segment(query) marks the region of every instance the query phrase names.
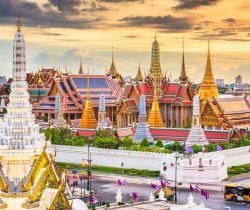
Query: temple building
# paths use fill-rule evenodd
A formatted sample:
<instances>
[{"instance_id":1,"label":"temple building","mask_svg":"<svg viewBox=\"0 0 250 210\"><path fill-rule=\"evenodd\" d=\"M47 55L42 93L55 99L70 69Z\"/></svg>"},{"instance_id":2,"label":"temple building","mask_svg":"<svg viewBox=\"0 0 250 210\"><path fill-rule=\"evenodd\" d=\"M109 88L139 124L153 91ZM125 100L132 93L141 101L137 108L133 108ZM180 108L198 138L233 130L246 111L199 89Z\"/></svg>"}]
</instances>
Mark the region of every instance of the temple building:
<instances>
[{"instance_id":1,"label":"temple building","mask_svg":"<svg viewBox=\"0 0 250 210\"><path fill-rule=\"evenodd\" d=\"M245 96L235 96L227 94L228 95L218 95L218 88L215 83L213 74L212 69L210 54L210 46L208 41L208 47L207 62L204 77L202 82L198 89L201 101L201 123L203 128L211 130L212 129L219 130L223 130L237 128L249 128L250 124L250 104L248 100Z\"/></svg>"},{"instance_id":2,"label":"temple building","mask_svg":"<svg viewBox=\"0 0 250 210\"><path fill-rule=\"evenodd\" d=\"M99 99L102 93L105 96L107 117L109 117L114 126L117 123L115 115L117 106L117 103L120 99L122 92L122 90L117 80L112 78L105 75L74 74L70 74L66 75L62 75L62 77L54 79L50 90L44 99L43 99L37 104L33 106L33 113L37 116L45 116L49 119L54 119L56 111L55 106L55 97L58 92L64 102L63 115L68 124L73 120L81 118L87 101L88 91L87 84L89 79L89 99L91 102L93 110L95 115L95 119L97 119L98 113Z\"/></svg>"},{"instance_id":3,"label":"temple building","mask_svg":"<svg viewBox=\"0 0 250 210\"><path fill-rule=\"evenodd\" d=\"M167 78L166 74L162 72L160 61L160 51L159 44L156 36L152 45L151 62L150 72L143 77L142 75L140 65L137 74L134 80L125 84L122 96L117 112L117 124L118 128L123 128L131 124L138 122L139 118L139 104L140 96L144 95L146 99L146 113L150 118L150 112L153 102L156 104L158 103L160 112L164 125L160 124L156 127L183 127L187 125L188 121L190 121L192 117L192 99L194 95L194 90L192 87L192 83L188 80L185 68L184 53L184 49L183 52L182 68L180 77L178 82L173 82L170 77ZM157 98L154 97L155 89Z\"/></svg>"},{"instance_id":4,"label":"temple building","mask_svg":"<svg viewBox=\"0 0 250 210\"><path fill-rule=\"evenodd\" d=\"M25 44L21 28L22 24L18 17L17 24L17 31L14 38L13 57L13 81L11 84L11 92L9 96L10 103L7 106L7 111L0 123L0 208L8 210L18 209L51 210L73 209L68 199L72 196L71 192L65 178L65 173L62 177L59 173L55 163L55 153L52 148L49 140L46 142L44 134L39 133L39 127L35 122L35 118L32 112L32 107L29 101L28 85L26 81L26 71Z\"/></svg>"}]
</instances>

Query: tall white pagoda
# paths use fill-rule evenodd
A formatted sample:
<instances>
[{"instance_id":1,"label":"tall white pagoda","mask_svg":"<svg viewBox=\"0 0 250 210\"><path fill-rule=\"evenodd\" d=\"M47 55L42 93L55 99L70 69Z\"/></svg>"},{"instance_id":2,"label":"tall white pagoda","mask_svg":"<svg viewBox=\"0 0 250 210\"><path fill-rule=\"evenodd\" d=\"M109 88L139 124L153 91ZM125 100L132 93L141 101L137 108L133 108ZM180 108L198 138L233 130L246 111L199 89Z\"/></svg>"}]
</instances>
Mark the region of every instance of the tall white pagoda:
<instances>
[{"instance_id":1,"label":"tall white pagoda","mask_svg":"<svg viewBox=\"0 0 250 210\"><path fill-rule=\"evenodd\" d=\"M7 106L7 111L0 123L0 151L1 161L5 174L11 179L20 180L20 177L23 177L29 169L33 159L32 157L40 152L45 142L44 134L39 134L39 126L35 124L35 118L32 112L32 107L29 101L28 85L26 81L26 67L25 48L25 44L21 28L22 24L19 18L17 21L17 31L14 38L13 55L13 81L11 85L11 92L9 96L10 103Z\"/></svg>"},{"instance_id":2,"label":"tall white pagoda","mask_svg":"<svg viewBox=\"0 0 250 210\"><path fill-rule=\"evenodd\" d=\"M62 177L58 172L55 162L55 154L52 148L49 140L45 142L45 135L39 132L39 127L35 123L35 118L32 112L32 107L29 101L29 94L27 90L28 86L25 80L26 76L25 45L23 36L21 30L22 23L18 17L17 24L17 31L14 38L13 57L13 81L11 85L11 93L9 96L10 102L7 106L7 113L0 122L0 209L13 210L20 210L27 209L40 210L73 209L68 200L72 195L65 178L65 172Z\"/></svg>"},{"instance_id":3,"label":"tall white pagoda","mask_svg":"<svg viewBox=\"0 0 250 210\"><path fill-rule=\"evenodd\" d=\"M208 144L208 142L203 129L200 123L200 101L199 94L198 94L194 96L193 101L193 111L192 122L192 126L187 139L186 144L186 145L191 146L195 144L198 145L202 146Z\"/></svg>"}]
</instances>

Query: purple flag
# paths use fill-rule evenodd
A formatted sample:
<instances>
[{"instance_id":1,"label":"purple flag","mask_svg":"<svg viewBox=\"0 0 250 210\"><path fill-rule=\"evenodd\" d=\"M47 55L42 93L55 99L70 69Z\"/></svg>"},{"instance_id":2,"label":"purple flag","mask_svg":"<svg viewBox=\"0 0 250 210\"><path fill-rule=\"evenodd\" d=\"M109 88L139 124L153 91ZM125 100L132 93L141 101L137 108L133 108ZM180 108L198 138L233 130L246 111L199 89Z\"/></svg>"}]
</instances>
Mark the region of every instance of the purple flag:
<instances>
[{"instance_id":1,"label":"purple flag","mask_svg":"<svg viewBox=\"0 0 250 210\"><path fill-rule=\"evenodd\" d=\"M191 147L189 146L185 146L186 154L188 154L193 153L193 151Z\"/></svg>"},{"instance_id":2,"label":"purple flag","mask_svg":"<svg viewBox=\"0 0 250 210\"><path fill-rule=\"evenodd\" d=\"M160 184L161 182L161 186L163 189L166 185L163 179L162 181L161 179Z\"/></svg>"},{"instance_id":3,"label":"purple flag","mask_svg":"<svg viewBox=\"0 0 250 210\"><path fill-rule=\"evenodd\" d=\"M121 180L119 178L117 181L119 186L122 186L123 184Z\"/></svg>"},{"instance_id":4,"label":"purple flag","mask_svg":"<svg viewBox=\"0 0 250 210\"><path fill-rule=\"evenodd\" d=\"M201 188L197 185L195 185L195 189L199 191L201 191Z\"/></svg>"},{"instance_id":5,"label":"purple flag","mask_svg":"<svg viewBox=\"0 0 250 210\"><path fill-rule=\"evenodd\" d=\"M217 151L223 151L223 148L219 145L217 145Z\"/></svg>"},{"instance_id":6,"label":"purple flag","mask_svg":"<svg viewBox=\"0 0 250 210\"><path fill-rule=\"evenodd\" d=\"M135 201L137 201L139 197L139 194L135 192L132 192L132 196Z\"/></svg>"},{"instance_id":7,"label":"purple flag","mask_svg":"<svg viewBox=\"0 0 250 210\"><path fill-rule=\"evenodd\" d=\"M124 178L123 185L126 185L127 187L128 183Z\"/></svg>"},{"instance_id":8,"label":"purple flag","mask_svg":"<svg viewBox=\"0 0 250 210\"><path fill-rule=\"evenodd\" d=\"M171 183L166 179L164 179L165 185L171 185Z\"/></svg>"},{"instance_id":9,"label":"purple flag","mask_svg":"<svg viewBox=\"0 0 250 210\"><path fill-rule=\"evenodd\" d=\"M158 190L162 189L161 188L159 185L152 183L151 182L151 186L150 184L151 188Z\"/></svg>"},{"instance_id":10,"label":"purple flag","mask_svg":"<svg viewBox=\"0 0 250 210\"><path fill-rule=\"evenodd\" d=\"M201 196L204 196L206 199L206 201L209 197L209 193L207 191L203 190L200 191Z\"/></svg>"},{"instance_id":11,"label":"purple flag","mask_svg":"<svg viewBox=\"0 0 250 210\"><path fill-rule=\"evenodd\" d=\"M98 203L98 199L94 196L92 195L90 198L90 202L91 204L95 204Z\"/></svg>"},{"instance_id":12,"label":"purple flag","mask_svg":"<svg viewBox=\"0 0 250 210\"><path fill-rule=\"evenodd\" d=\"M190 183L190 192L194 192L194 189L192 185Z\"/></svg>"}]
</instances>

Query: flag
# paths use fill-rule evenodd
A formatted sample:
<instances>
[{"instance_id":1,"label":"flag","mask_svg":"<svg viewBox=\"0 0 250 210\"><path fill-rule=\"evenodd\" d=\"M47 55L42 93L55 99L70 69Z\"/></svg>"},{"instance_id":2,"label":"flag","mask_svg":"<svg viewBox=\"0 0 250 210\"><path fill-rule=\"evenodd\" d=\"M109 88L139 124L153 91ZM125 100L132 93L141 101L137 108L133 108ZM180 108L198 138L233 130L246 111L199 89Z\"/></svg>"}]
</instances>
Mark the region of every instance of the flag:
<instances>
[{"instance_id":1,"label":"flag","mask_svg":"<svg viewBox=\"0 0 250 210\"><path fill-rule=\"evenodd\" d=\"M76 170L72 170L72 174L75 174L79 171Z\"/></svg>"},{"instance_id":2,"label":"flag","mask_svg":"<svg viewBox=\"0 0 250 210\"><path fill-rule=\"evenodd\" d=\"M121 180L119 178L117 181L119 186L122 186L123 184Z\"/></svg>"},{"instance_id":3,"label":"flag","mask_svg":"<svg viewBox=\"0 0 250 210\"><path fill-rule=\"evenodd\" d=\"M151 182L151 186L150 184L151 188L158 190L162 189L161 188L159 185L152 183Z\"/></svg>"},{"instance_id":4,"label":"flag","mask_svg":"<svg viewBox=\"0 0 250 210\"><path fill-rule=\"evenodd\" d=\"M128 183L124 178L123 185L127 186L128 184Z\"/></svg>"},{"instance_id":5,"label":"flag","mask_svg":"<svg viewBox=\"0 0 250 210\"><path fill-rule=\"evenodd\" d=\"M203 154L207 151L206 150L205 146L202 146L202 152Z\"/></svg>"},{"instance_id":6,"label":"flag","mask_svg":"<svg viewBox=\"0 0 250 210\"><path fill-rule=\"evenodd\" d=\"M90 202L91 204L95 204L98 203L98 199L94 196L92 195L90 198Z\"/></svg>"},{"instance_id":7,"label":"flag","mask_svg":"<svg viewBox=\"0 0 250 210\"><path fill-rule=\"evenodd\" d=\"M191 147L189 146L185 146L186 154L188 154L193 153L193 151Z\"/></svg>"},{"instance_id":8,"label":"flag","mask_svg":"<svg viewBox=\"0 0 250 210\"><path fill-rule=\"evenodd\" d=\"M160 183L162 188L164 188L166 184L165 184L164 180L161 180Z\"/></svg>"},{"instance_id":9,"label":"flag","mask_svg":"<svg viewBox=\"0 0 250 210\"><path fill-rule=\"evenodd\" d=\"M195 185L195 189L199 191L201 191L201 188L197 185Z\"/></svg>"},{"instance_id":10,"label":"flag","mask_svg":"<svg viewBox=\"0 0 250 210\"><path fill-rule=\"evenodd\" d=\"M137 201L138 197L139 199L139 194L135 192L132 192L132 196L135 201Z\"/></svg>"},{"instance_id":11,"label":"flag","mask_svg":"<svg viewBox=\"0 0 250 210\"><path fill-rule=\"evenodd\" d=\"M207 191L203 190L200 191L201 196L204 196L206 199L206 201L209 197L209 193Z\"/></svg>"},{"instance_id":12,"label":"flag","mask_svg":"<svg viewBox=\"0 0 250 210\"><path fill-rule=\"evenodd\" d=\"M165 185L171 185L171 183L166 179L162 180L164 181Z\"/></svg>"},{"instance_id":13,"label":"flag","mask_svg":"<svg viewBox=\"0 0 250 210\"><path fill-rule=\"evenodd\" d=\"M194 192L194 189L192 185L190 183L190 192Z\"/></svg>"},{"instance_id":14,"label":"flag","mask_svg":"<svg viewBox=\"0 0 250 210\"><path fill-rule=\"evenodd\" d=\"M223 148L219 145L217 145L217 151L223 151Z\"/></svg>"}]
</instances>

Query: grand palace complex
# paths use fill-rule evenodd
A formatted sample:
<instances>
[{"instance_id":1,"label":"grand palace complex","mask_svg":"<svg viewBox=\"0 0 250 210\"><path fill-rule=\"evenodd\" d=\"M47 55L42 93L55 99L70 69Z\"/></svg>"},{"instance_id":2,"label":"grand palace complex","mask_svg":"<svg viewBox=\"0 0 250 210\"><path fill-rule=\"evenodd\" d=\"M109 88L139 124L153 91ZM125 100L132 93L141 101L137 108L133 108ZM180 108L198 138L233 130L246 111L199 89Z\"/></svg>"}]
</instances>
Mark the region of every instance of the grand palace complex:
<instances>
[{"instance_id":1,"label":"grand palace complex","mask_svg":"<svg viewBox=\"0 0 250 210\"><path fill-rule=\"evenodd\" d=\"M78 74L63 73L54 68L50 69L42 69L35 73L26 73L26 79L34 114L39 119L45 119L49 121L56 118L56 94L60 95L61 110L63 118L69 126L74 126L74 121L78 126L88 103L89 112L93 113L94 118L98 121L99 100L102 94L105 99L105 104L106 110L105 114L112 124L112 128L124 128L134 125L139 122L139 108L140 96L144 94L146 101L146 112L148 117L147 121L151 128L185 128L190 127L193 111L193 97L198 93L200 98L201 124L204 129L211 130L228 130L234 128L246 128L250 126L250 105L249 98L243 96L219 95L218 90L213 75L210 51L210 44L208 43L207 61L203 79L200 84L193 84L187 74L185 67L184 46L183 49L182 62L179 79L174 81L167 73L162 71L160 59L160 47L156 36L152 44L151 57L151 65L148 72L143 74L139 65L136 77L129 81L125 81L123 77L116 68L113 52L110 69L104 75L92 75L84 71L81 62ZM9 79L7 83L2 85L0 91L1 98L7 103L12 79Z\"/></svg>"}]
</instances>

